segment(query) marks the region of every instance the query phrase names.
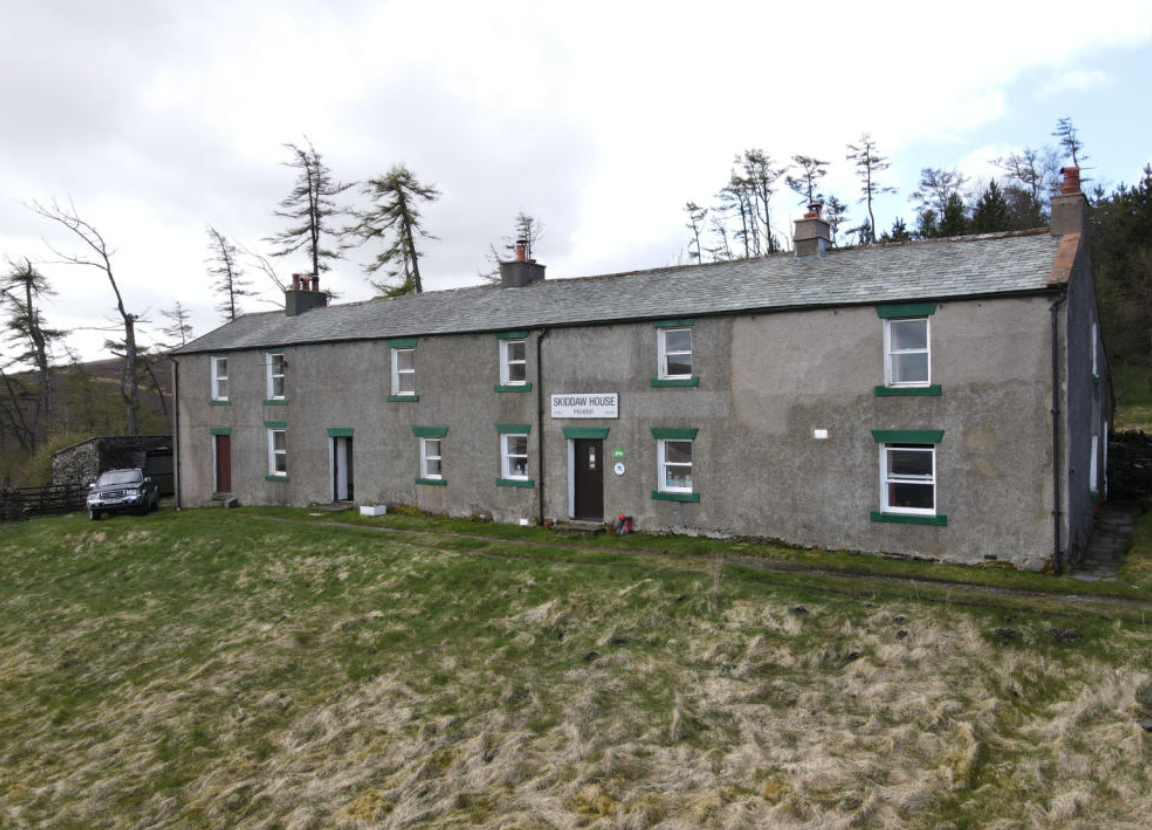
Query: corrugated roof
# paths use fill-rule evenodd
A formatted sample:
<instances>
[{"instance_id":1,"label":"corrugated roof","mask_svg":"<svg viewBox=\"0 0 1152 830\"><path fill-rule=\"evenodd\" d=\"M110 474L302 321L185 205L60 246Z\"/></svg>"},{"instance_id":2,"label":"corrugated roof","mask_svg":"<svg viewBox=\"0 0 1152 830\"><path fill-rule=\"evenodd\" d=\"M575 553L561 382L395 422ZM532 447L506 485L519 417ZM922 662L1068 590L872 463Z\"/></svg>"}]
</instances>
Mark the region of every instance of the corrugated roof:
<instances>
[{"instance_id":1,"label":"corrugated roof","mask_svg":"<svg viewBox=\"0 0 1152 830\"><path fill-rule=\"evenodd\" d=\"M309 343L507 330L803 307L835 306L1045 290L1061 238L1043 232L1024 235L979 236L919 243L830 250L826 256L798 259L789 253L762 258L574 279L552 279L514 290L488 286L434 292L315 309L291 318L279 312L246 315L201 337L174 353L181 354Z\"/></svg>"}]
</instances>

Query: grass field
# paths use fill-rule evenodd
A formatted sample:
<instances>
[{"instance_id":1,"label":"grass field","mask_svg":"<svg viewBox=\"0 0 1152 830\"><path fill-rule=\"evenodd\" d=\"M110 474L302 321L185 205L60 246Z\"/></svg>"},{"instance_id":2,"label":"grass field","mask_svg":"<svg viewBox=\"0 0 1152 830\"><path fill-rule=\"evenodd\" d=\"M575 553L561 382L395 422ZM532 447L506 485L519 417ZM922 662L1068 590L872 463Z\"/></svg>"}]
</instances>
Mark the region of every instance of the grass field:
<instances>
[{"instance_id":1,"label":"grass field","mask_svg":"<svg viewBox=\"0 0 1152 830\"><path fill-rule=\"evenodd\" d=\"M1152 735L1140 729L1138 694L1151 680L1152 631L1144 625L1144 567L1129 572L1127 602L1105 594L1090 604L1025 592L1068 581L1035 575L988 573L1020 594L918 582L926 564L879 561L874 575L853 574L850 556L780 550L779 560L830 566L819 573L758 568L733 558L769 558L769 551L745 544L633 537L607 549L583 542L562 548L541 532L398 516L379 523L334 526L298 511L171 511L92 524L76 516L0 527L0 827L491 828L1145 828L1152 813ZM1147 566L1152 532L1146 524L1133 565Z\"/></svg>"},{"instance_id":2,"label":"grass field","mask_svg":"<svg viewBox=\"0 0 1152 830\"><path fill-rule=\"evenodd\" d=\"M1139 429L1147 434L1152 434L1152 372L1146 367L1129 365L1115 367L1111 374L1116 399L1115 430Z\"/></svg>"}]
</instances>

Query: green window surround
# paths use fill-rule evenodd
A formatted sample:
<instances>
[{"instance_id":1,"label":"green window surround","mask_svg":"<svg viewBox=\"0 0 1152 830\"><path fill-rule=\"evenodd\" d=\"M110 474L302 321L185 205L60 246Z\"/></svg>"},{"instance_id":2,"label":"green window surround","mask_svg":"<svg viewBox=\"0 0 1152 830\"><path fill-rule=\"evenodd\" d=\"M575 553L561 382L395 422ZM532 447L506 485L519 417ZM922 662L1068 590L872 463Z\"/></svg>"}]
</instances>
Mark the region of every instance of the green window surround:
<instances>
[{"instance_id":1,"label":"green window surround","mask_svg":"<svg viewBox=\"0 0 1152 830\"><path fill-rule=\"evenodd\" d=\"M937 444L942 441L944 430L870 430L876 443L926 443Z\"/></svg>"},{"instance_id":2,"label":"green window surround","mask_svg":"<svg viewBox=\"0 0 1152 830\"><path fill-rule=\"evenodd\" d=\"M498 434L529 434L531 429L531 424L497 424L496 427Z\"/></svg>"},{"instance_id":3,"label":"green window surround","mask_svg":"<svg viewBox=\"0 0 1152 830\"><path fill-rule=\"evenodd\" d=\"M417 402L420 400L419 395L389 395L386 399L387 402Z\"/></svg>"},{"instance_id":4,"label":"green window surround","mask_svg":"<svg viewBox=\"0 0 1152 830\"><path fill-rule=\"evenodd\" d=\"M209 403L210 406L230 406L232 401L228 400L210 400Z\"/></svg>"},{"instance_id":5,"label":"green window surround","mask_svg":"<svg viewBox=\"0 0 1152 830\"><path fill-rule=\"evenodd\" d=\"M651 490L651 498L654 500L659 500L690 503L699 503L700 499L700 493L690 493L665 492L657 490Z\"/></svg>"},{"instance_id":6,"label":"green window surround","mask_svg":"<svg viewBox=\"0 0 1152 830\"><path fill-rule=\"evenodd\" d=\"M412 426L412 432L415 437L442 438L446 436L449 428L443 427Z\"/></svg>"},{"instance_id":7,"label":"green window surround","mask_svg":"<svg viewBox=\"0 0 1152 830\"><path fill-rule=\"evenodd\" d=\"M1097 374L1093 374L1092 377L1092 381L1095 385L1100 383L1100 376Z\"/></svg>"},{"instance_id":8,"label":"green window surround","mask_svg":"<svg viewBox=\"0 0 1152 830\"><path fill-rule=\"evenodd\" d=\"M265 421L264 424L266 428L271 429L288 429L288 423L279 421Z\"/></svg>"},{"instance_id":9,"label":"green window surround","mask_svg":"<svg viewBox=\"0 0 1152 830\"><path fill-rule=\"evenodd\" d=\"M611 428L594 427L563 427L563 434L566 439L606 439Z\"/></svg>"},{"instance_id":10,"label":"green window surround","mask_svg":"<svg viewBox=\"0 0 1152 830\"><path fill-rule=\"evenodd\" d=\"M907 396L941 396L941 385L932 385L925 387L897 387L875 386L875 395L878 397Z\"/></svg>"},{"instance_id":11,"label":"green window surround","mask_svg":"<svg viewBox=\"0 0 1152 830\"><path fill-rule=\"evenodd\" d=\"M265 480L268 481L282 482L286 482L290 481L289 476L265 475Z\"/></svg>"},{"instance_id":12,"label":"green window surround","mask_svg":"<svg viewBox=\"0 0 1152 830\"><path fill-rule=\"evenodd\" d=\"M905 319L932 316L935 312L938 304L934 302L920 302L918 303L896 303L876 305L875 309L879 319Z\"/></svg>"},{"instance_id":13,"label":"green window surround","mask_svg":"<svg viewBox=\"0 0 1152 830\"><path fill-rule=\"evenodd\" d=\"M389 339L385 341L388 347L393 348L416 348L419 339L415 337L409 338L397 338Z\"/></svg>"},{"instance_id":14,"label":"green window surround","mask_svg":"<svg viewBox=\"0 0 1152 830\"><path fill-rule=\"evenodd\" d=\"M695 440L698 432L698 428L679 429L673 428L651 428L652 437L659 440Z\"/></svg>"},{"instance_id":15,"label":"green window surround","mask_svg":"<svg viewBox=\"0 0 1152 830\"><path fill-rule=\"evenodd\" d=\"M511 385L504 385L498 384L494 385L494 391L498 393L516 393L531 392L533 387L532 383L528 382L526 383Z\"/></svg>"},{"instance_id":16,"label":"green window surround","mask_svg":"<svg viewBox=\"0 0 1152 830\"><path fill-rule=\"evenodd\" d=\"M215 352L208 355L211 357L228 357L230 352Z\"/></svg>"},{"instance_id":17,"label":"green window surround","mask_svg":"<svg viewBox=\"0 0 1152 830\"><path fill-rule=\"evenodd\" d=\"M655 388L674 387L699 387L699 378L694 376L689 378L669 379L651 378L651 387Z\"/></svg>"},{"instance_id":18,"label":"green window surround","mask_svg":"<svg viewBox=\"0 0 1152 830\"><path fill-rule=\"evenodd\" d=\"M232 432L232 428L211 428L209 432L213 435L217 435L230 436Z\"/></svg>"},{"instance_id":19,"label":"green window surround","mask_svg":"<svg viewBox=\"0 0 1152 830\"><path fill-rule=\"evenodd\" d=\"M520 340L525 339L529 336L529 332L526 330L518 330L514 331L496 332L495 337L499 340Z\"/></svg>"},{"instance_id":20,"label":"green window surround","mask_svg":"<svg viewBox=\"0 0 1152 830\"><path fill-rule=\"evenodd\" d=\"M690 327L694 326L694 318L681 318L679 319L661 320L653 321L652 325L656 328L673 328Z\"/></svg>"},{"instance_id":21,"label":"green window surround","mask_svg":"<svg viewBox=\"0 0 1152 830\"><path fill-rule=\"evenodd\" d=\"M330 437L353 437L354 429L352 428L327 428L327 435Z\"/></svg>"},{"instance_id":22,"label":"green window surround","mask_svg":"<svg viewBox=\"0 0 1152 830\"><path fill-rule=\"evenodd\" d=\"M527 488L535 488L535 482L531 479L512 479L496 478L496 486L506 487Z\"/></svg>"},{"instance_id":23,"label":"green window surround","mask_svg":"<svg viewBox=\"0 0 1152 830\"><path fill-rule=\"evenodd\" d=\"M283 399L267 399L263 401L263 406L287 406L289 401L285 398Z\"/></svg>"},{"instance_id":24,"label":"green window surround","mask_svg":"<svg viewBox=\"0 0 1152 830\"><path fill-rule=\"evenodd\" d=\"M268 347L263 350L267 353L274 354L284 354L284 347Z\"/></svg>"},{"instance_id":25,"label":"green window surround","mask_svg":"<svg viewBox=\"0 0 1152 830\"><path fill-rule=\"evenodd\" d=\"M942 514L932 515L899 514L891 513L883 513L879 511L871 511L871 521L878 522L947 526L947 516Z\"/></svg>"},{"instance_id":26,"label":"green window surround","mask_svg":"<svg viewBox=\"0 0 1152 830\"><path fill-rule=\"evenodd\" d=\"M423 485L438 486L446 486L447 482L443 479L434 479L417 477L415 479L415 483Z\"/></svg>"}]
</instances>

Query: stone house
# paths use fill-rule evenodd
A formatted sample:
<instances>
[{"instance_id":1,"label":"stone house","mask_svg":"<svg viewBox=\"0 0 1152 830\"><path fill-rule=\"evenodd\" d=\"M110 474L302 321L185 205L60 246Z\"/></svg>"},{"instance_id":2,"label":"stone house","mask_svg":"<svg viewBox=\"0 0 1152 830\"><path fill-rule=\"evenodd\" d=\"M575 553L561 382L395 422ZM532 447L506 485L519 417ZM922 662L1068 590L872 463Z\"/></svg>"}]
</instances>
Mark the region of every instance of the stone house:
<instances>
[{"instance_id":1,"label":"stone house","mask_svg":"<svg viewBox=\"0 0 1152 830\"><path fill-rule=\"evenodd\" d=\"M1102 497L1111 393L1099 332L1086 233L1087 202L1070 167L1062 194L1053 198L1051 230L835 250L817 209L796 223L795 254L576 279L544 280L544 266L523 257L502 265L502 284L328 307L315 277L297 281L287 293L285 313L247 314L177 351L177 497L184 507L202 506L225 491L244 504L304 505L316 502L402 503L457 516L486 512L500 522L603 521L625 512L641 530L766 537L827 548L905 554L966 563L998 560L1037 570L1074 558L1087 540L1096 501Z\"/></svg>"}]
</instances>

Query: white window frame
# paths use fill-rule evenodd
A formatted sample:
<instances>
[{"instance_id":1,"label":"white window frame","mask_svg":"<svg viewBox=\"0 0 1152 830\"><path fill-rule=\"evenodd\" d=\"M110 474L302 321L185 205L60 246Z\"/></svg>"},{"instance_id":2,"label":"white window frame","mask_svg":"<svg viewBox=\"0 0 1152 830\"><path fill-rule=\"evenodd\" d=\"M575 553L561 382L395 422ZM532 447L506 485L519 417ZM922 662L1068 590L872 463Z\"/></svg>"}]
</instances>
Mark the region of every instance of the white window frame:
<instances>
[{"instance_id":1,"label":"white window frame","mask_svg":"<svg viewBox=\"0 0 1152 830\"><path fill-rule=\"evenodd\" d=\"M1094 377L1098 377L1098 340L1099 336L1097 323L1093 323L1092 328L1091 361L1091 372Z\"/></svg>"},{"instance_id":2,"label":"white window frame","mask_svg":"<svg viewBox=\"0 0 1152 830\"><path fill-rule=\"evenodd\" d=\"M268 445L268 476L288 477L286 428L267 428L267 429L268 437L267 436ZM283 434L284 438L284 449L278 452L275 447L275 433ZM282 455L284 459L284 470L279 472L276 468L276 459L277 455Z\"/></svg>"},{"instance_id":3,"label":"white window frame","mask_svg":"<svg viewBox=\"0 0 1152 830\"><path fill-rule=\"evenodd\" d=\"M392 347L391 352L391 395L398 396L416 395L415 378L416 374L415 359L415 347ZM413 368L409 370L399 370L399 356L400 352L411 352L413 359ZM400 391L400 377L403 373L412 375L412 389L408 391Z\"/></svg>"},{"instance_id":4,"label":"white window frame","mask_svg":"<svg viewBox=\"0 0 1152 830\"><path fill-rule=\"evenodd\" d=\"M1097 495L1099 491L1099 466L1098 462L1099 444L1099 436L1095 434L1091 436L1091 449L1089 479L1090 479L1090 492Z\"/></svg>"},{"instance_id":5,"label":"white window frame","mask_svg":"<svg viewBox=\"0 0 1152 830\"><path fill-rule=\"evenodd\" d=\"M442 455L443 451L442 438L436 437L420 437L420 477L426 479L443 480L443 466ZM428 461L433 459L439 462L440 471L436 473L429 472ZM436 442L436 453L429 452L431 442Z\"/></svg>"},{"instance_id":6,"label":"white window frame","mask_svg":"<svg viewBox=\"0 0 1152 830\"><path fill-rule=\"evenodd\" d=\"M885 386L892 388L907 388L926 387L931 385L932 368L931 345L931 320L929 316L921 317L888 319L884 320L884 352ZM891 325L896 324L922 321L926 324L926 348L922 349L893 350L891 346ZM893 356L905 354L921 354L927 354L927 378L922 381L907 381L897 382L893 381Z\"/></svg>"},{"instance_id":7,"label":"white window frame","mask_svg":"<svg viewBox=\"0 0 1152 830\"><path fill-rule=\"evenodd\" d=\"M527 433L507 433L500 436L501 458L501 478L508 480L520 480L525 481L529 480L530 447ZM526 443L525 453L521 454L512 454L510 445L511 439L524 438ZM525 458L525 471L523 475L512 473L511 458Z\"/></svg>"},{"instance_id":8,"label":"white window frame","mask_svg":"<svg viewBox=\"0 0 1152 830\"><path fill-rule=\"evenodd\" d=\"M215 401L225 401L229 400L228 393L228 371L227 369L228 355L214 355L210 357L211 365L211 399ZM219 383L223 380L225 393L223 396L219 395ZM222 376L220 372L220 365L222 361L224 368Z\"/></svg>"},{"instance_id":9,"label":"white window frame","mask_svg":"<svg viewBox=\"0 0 1152 830\"><path fill-rule=\"evenodd\" d=\"M266 356L266 400L286 400L286 365L284 352L268 352ZM274 380L280 377L282 389L281 394L277 395L274 390ZM275 373L276 358L280 358L280 374Z\"/></svg>"},{"instance_id":10,"label":"white window frame","mask_svg":"<svg viewBox=\"0 0 1152 830\"><path fill-rule=\"evenodd\" d=\"M692 480L692 472L693 462L689 460L687 464L680 462L668 462L666 458L666 446L669 442L690 444L690 455L692 455L694 441L689 439L657 439L657 448L658 464L657 468L658 480L658 491L670 493L691 493L695 492L692 486L685 488L667 484L666 468L670 466L679 467L689 467L689 479Z\"/></svg>"},{"instance_id":11,"label":"white window frame","mask_svg":"<svg viewBox=\"0 0 1152 830\"><path fill-rule=\"evenodd\" d=\"M880 486L881 496L881 513L932 516L937 515L937 503L936 444L927 444L898 442L889 444L884 442L879 445ZM905 476L899 475L888 477L888 452L893 450L927 452L931 452L932 468L931 476ZM933 504L931 508L917 508L894 506L889 503L889 483L931 484Z\"/></svg>"},{"instance_id":12,"label":"white window frame","mask_svg":"<svg viewBox=\"0 0 1152 830\"><path fill-rule=\"evenodd\" d=\"M522 339L500 340L500 384L506 386L523 386L527 384L527 339ZM513 360L510 355L510 348L512 344L520 344L524 346L524 358L520 360ZM520 380L511 379L510 365L524 365L524 378Z\"/></svg>"},{"instance_id":13,"label":"white window frame","mask_svg":"<svg viewBox=\"0 0 1152 830\"><path fill-rule=\"evenodd\" d=\"M689 327L669 327L657 329L658 335L658 378L664 380L672 380L689 379L694 376L691 370L688 374L670 374L667 370L667 356L688 354L690 364L692 363L693 353L693 340L692 335L693 329ZM688 350L669 351L667 347L667 335L671 332L687 332L690 340L690 346Z\"/></svg>"}]
</instances>

